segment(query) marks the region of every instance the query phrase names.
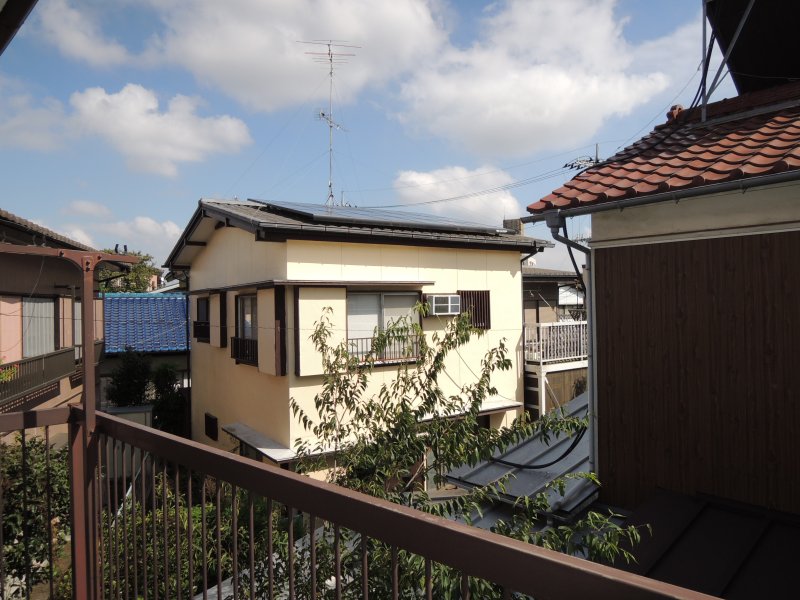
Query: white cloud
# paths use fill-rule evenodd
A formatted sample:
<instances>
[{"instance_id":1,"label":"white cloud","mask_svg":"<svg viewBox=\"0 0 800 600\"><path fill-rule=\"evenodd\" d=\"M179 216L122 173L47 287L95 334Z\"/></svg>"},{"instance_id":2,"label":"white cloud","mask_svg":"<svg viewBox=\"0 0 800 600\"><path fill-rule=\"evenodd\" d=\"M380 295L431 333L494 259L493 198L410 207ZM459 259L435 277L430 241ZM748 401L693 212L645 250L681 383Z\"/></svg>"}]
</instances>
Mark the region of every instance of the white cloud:
<instances>
[{"instance_id":1,"label":"white cloud","mask_svg":"<svg viewBox=\"0 0 800 600\"><path fill-rule=\"evenodd\" d=\"M137 216L129 220L114 219L110 213L104 215L85 215L89 218L79 223L64 223L57 230L78 241L96 248L112 248L119 243L120 252L126 244L129 251L139 251L153 255L158 266L162 263L174 245L182 231L178 225L171 220L159 221L147 216Z\"/></svg>"},{"instance_id":2,"label":"white cloud","mask_svg":"<svg viewBox=\"0 0 800 600\"><path fill-rule=\"evenodd\" d=\"M402 87L402 95L409 107L400 117L407 123L447 139L481 156L504 156L523 155L546 148L551 150L578 145L588 139L611 116L624 115L665 88L669 79L661 70L641 71L631 68L637 50L624 39L622 21L615 15L615 0L509 0L496 8L494 13L486 19L480 39L467 49L449 48L440 59L422 67Z\"/></svg>"},{"instance_id":3,"label":"white cloud","mask_svg":"<svg viewBox=\"0 0 800 600\"><path fill-rule=\"evenodd\" d=\"M49 0L39 4L35 13L39 15L43 31L43 38L52 43L66 56L85 61L93 66L106 67L122 65L131 62L132 58L124 46L115 41L103 38L98 25L89 13L80 11L69 5L66 0Z\"/></svg>"},{"instance_id":4,"label":"white cloud","mask_svg":"<svg viewBox=\"0 0 800 600\"><path fill-rule=\"evenodd\" d=\"M76 215L81 215L96 218L104 218L112 216L109 207L99 203L85 200L76 200L69 203L62 211L62 213Z\"/></svg>"},{"instance_id":5,"label":"white cloud","mask_svg":"<svg viewBox=\"0 0 800 600\"><path fill-rule=\"evenodd\" d=\"M226 2L205 2L201 0L151 0L154 9L159 11L166 24L166 30L151 47L151 53L158 54L163 61L186 68L201 82L213 85L249 107L261 110L272 110L309 101L320 102L327 98L326 68L313 62L307 51L325 52L327 47L301 44L296 42L327 38L346 40L362 49L336 48L337 52L357 54L336 70L336 90L340 101L349 101L367 86L387 82L428 60L447 39L438 16L437 0L387 0L366 2L362 0L296 0L280 2L265 2L261 0L230 0Z\"/></svg>"},{"instance_id":6,"label":"white cloud","mask_svg":"<svg viewBox=\"0 0 800 600\"><path fill-rule=\"evenodd\" d=\"M196 114L199 101L179 94L171 99L165 111L160 111L158 98L154 92L138 85L128 84L119 93L109 93L101 88L92 88L72 94L70 102L74 109L73 124L77 133L99 135L125 156L130 167L136 170L170 176L176 175L178 163L202 161L211 154L236 152L251 141L247 126L240 120L229 116L201 117Z\"/></svg>"},{"instance_id":7,"label":"white cloud","mask_svg":"<svg viewBox=\"0 0 800 600\"><path fill-rule=\"evenodd\" d=\"M472 170L459 166L452 166L427 172L411 171L403 171L398 174L394 182L395 191L399 200L411 208L417 203L466 195L476 191L491 189L513 183L515 179L505 171L484 167ZM500 190L492 193L445 202L419 205L416 210L456 216L461 219L489 225L501 226L503 218L516 218L525 213L520 203L508 190Z\"/></svg>"},{"instance_id":8,"label":"white cloud","mask_svg":"<svg viewBox=\"0 0 800 600\"><path fill-rule=\"evenodd\" d=\"M65 230L64 234L68 237L83 244L92 247L96 247L93 238L83 229L79 227L69 227Z\"/></svg>"},{"instance_id":9,"label":"white cloud","mask_svg":"<svg viewBox=\"0 0 800 600\"><path fill-rule=\"evenodd\" d=\"M55 99L47 98L38 102L29 94L19 82L0 76L0 147L13 147L34 150L51 150L60 146L65 116L62 104Z\"/></svg>"}]
</instances>

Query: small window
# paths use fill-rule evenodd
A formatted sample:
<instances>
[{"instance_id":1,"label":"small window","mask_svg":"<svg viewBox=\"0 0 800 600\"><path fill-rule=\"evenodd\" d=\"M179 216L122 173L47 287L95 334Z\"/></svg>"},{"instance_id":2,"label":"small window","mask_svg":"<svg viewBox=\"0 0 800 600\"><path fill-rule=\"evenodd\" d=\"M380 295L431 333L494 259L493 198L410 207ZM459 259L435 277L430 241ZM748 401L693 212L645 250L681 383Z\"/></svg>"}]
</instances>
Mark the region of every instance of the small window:
<instances>
[{"instance_id":1,"label":"small window","mask_svg":"<svg viewBox=\"0 0 800 600\"><path fill-rule=\"evenodd\" d=\"M258 329L257 300L255 295L239 295L236 300L236 336L231 339L231 356L239 363L258 366Z\"/></svg>"},{"instance_id":2,"label":"small window","mask_svg":"<svg viewBox=\"0 0 800 600\"><path fill-rule=\"evenodd\" d=\"M218 421L217 417L209 413L205 413L205 435L209 438L214 441L218 441Z\"/></svg>"},{"instance_id":3,"label":"small window","mask_svg":"<svg viewBox=\"0 0 800 600\"><path fill-rule=\"evenodd\" d=\"M204 342L208 343L210 340L209 301L209 297L199 297L196 301L196 308L197 318L193 324L193 335L198 342Z\"/></svg>"},{"instance_id":4,"label":"small window","mask_svg":"<svg viewBox=\"0 0 800 600\"><path fill-rule=\"evenodd\" d=\"M490 313L490 299L488 290L481 291L458 291L461 298L461 304L462 312L469 312L472 326L477 329L487 330L491 328Z\"/></svg>"},{"instance_id":5,"label":"small window","mask_svg":"<svg viewBox=\"0 0 800 600\"><path fill-rule=\"evenodd\" d=\"M457 294L434 294L428 296L428 302L431 315L456 315L461 313L461 297Z\"/></svg>"},{"instance_id":6,"label":"small window","mask_svg":"<svg viewBox=\"0 0 800 600\"><path fill-rule=\"evenodd\" d=\"M209 297L198 297L196 302L197 314L197 321L202 322L209 322Z\"/></svg>"},{"instance_id":7,"label":"small window","mask_svg":"<svg viewBox=\"0 0 800 600\"><path fill-rule=\"evenodd\" d=\"M242 295L237 297L237 337L245 339L257 339L258 321L256 296L252 295Z\"/></svg>"}]
</instances>

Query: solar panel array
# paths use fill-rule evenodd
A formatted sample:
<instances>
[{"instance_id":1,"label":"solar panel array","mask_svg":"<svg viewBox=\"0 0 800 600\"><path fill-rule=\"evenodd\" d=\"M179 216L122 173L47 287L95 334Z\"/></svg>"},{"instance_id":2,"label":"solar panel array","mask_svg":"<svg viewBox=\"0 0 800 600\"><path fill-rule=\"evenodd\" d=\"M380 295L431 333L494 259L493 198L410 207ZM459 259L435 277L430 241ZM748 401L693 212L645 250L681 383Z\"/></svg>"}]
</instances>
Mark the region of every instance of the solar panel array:
<instances>
[{"instance_id":1,"label":"solar panel array","mask_svg":"<svg viewBox=\"0 0 800 600\"><path fill-rule=\"evenodd\" d=\"M512 232L508 229L437 215L415 213L374 208L360 208L353 206L330 206L305 203L293 203L278 201L259 202L265 205L270 211L287 216L295 216L323 224L350 224L362 226L373 226L389 228L417 229L464 232L497 235Z\"/></svg>"}]
</instances>

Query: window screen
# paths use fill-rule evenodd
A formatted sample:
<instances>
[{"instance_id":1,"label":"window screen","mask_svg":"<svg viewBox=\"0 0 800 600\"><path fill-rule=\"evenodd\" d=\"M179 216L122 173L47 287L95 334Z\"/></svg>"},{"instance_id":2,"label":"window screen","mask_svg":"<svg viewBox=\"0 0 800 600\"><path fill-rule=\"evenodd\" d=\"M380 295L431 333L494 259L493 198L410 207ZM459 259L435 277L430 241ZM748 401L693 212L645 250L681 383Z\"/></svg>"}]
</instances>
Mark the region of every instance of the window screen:
<instances>
[{"instance_id":1,"label":"window screen","mask_svg":"<svg viewBox=\"0 0 800 600\"><path fill-rule=\"evenodd\" d=\"M50 298L24 298L23 303L23 357L25 358L37 356L55 351L55 301Z\"/></svg>"}]
</instances>

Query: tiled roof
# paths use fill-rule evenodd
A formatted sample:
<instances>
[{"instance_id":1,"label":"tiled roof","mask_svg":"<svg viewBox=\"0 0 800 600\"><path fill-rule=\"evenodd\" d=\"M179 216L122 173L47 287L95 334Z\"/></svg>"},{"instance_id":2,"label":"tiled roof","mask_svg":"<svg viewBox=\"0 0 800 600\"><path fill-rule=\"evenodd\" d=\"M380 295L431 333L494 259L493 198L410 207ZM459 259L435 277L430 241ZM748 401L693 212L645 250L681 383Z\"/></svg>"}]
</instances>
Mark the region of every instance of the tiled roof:
<instances>
[{"instance_id":1,"label":"tiled roof","mask_svg":"<svg viewBox=\"0 0 800 600\"><path fill-rule=\"evenodd\" d=\"M700 122L700 109L680 112L677 117L599 165L589 168L550 194L527 207L530 212L539 213L554 209L572 208L684 190L782 172L797 171L800 180L800 83L792 84L741 96L709 105L707 121Z\"/></svg>"},{"instance_id":2,"label":"tiled roof","mask_svg":"<svg viewBox=\"0 0 800 600\"><path fill-rule=\"evenodd\" d=\"M183 294L107 293L104 297L105 352L110 354L123 352L128 348L141 352L153 353L183 351L187 350L187 319L186 315L187 297Z\"/></svg>"},{"instance_id":3,"label":"tiled roof","mask_svg":"<svg viewBox=\"0 0 800 600\"><path fill-rule=\"evenodd\" d=\"M31 236L26 236L25 243L31 244L42 245L59 248L63 248L94 251L90 247L69 238L63 235L2 209L0 209L0 226L11 226L12 228L21 232L29 232L36 235L39 239L35 239ZM5 235L0 235L0 242L5 241ZM27 237L32 237L29 241Z\"/></svg>"}]
</instances>

